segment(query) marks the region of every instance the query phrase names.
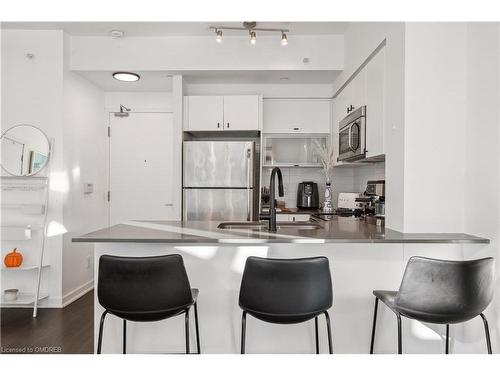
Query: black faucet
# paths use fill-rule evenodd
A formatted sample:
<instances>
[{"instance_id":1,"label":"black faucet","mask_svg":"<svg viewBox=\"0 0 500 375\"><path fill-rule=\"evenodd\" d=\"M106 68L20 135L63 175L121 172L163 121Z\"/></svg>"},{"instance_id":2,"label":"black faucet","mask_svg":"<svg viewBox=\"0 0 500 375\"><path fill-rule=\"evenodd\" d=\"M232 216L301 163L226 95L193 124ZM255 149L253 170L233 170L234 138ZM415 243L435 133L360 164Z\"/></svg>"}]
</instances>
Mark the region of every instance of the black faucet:
<instances>
[{"instance_id":1,"label":"black faucet","mask_svg":"<svg viewBox=\"0 0 500 375\"><path fill-rule=\"evenodd\" d=\"M269 214L261 214L260 217L261 220L268 220L269 222L268 230L271 232L276 232L277 229L276 224L276 211L275 188L275 180L276 174L278 177L278 193L280 197L284 196L283 184L282 175L280 168L274 167L271 172L270 181L270 203Z\"/></svg>"}]
</instances>

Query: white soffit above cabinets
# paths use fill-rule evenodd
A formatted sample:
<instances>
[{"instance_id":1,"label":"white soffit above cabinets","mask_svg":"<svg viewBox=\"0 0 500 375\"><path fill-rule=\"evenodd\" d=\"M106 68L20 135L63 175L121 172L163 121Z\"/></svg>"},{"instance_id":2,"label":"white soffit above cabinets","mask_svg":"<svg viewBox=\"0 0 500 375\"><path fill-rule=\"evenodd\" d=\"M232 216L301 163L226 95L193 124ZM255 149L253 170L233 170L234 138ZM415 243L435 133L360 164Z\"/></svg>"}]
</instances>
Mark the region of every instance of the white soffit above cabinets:
<instances>
[{"instance_id":1,"label":"white soffit above cabinets","mask_svg":"<svg viewBox=\"0 0 500 375\"><path fill-rule=\"evenodd\" d=\"M48 30L63 30L69 34L75 36L108 36L111 30L117 29L124 31L124 36L144 37L151 36L212 36L214 32L209 30L209 26L217 26L221 25L237 27L242 25L242 22L2 22L2 29ZM320 35L343 34L348 26L348 22L258 22L258 27L267 28L285 28L291 30L286 34L295 35Z\"/></svg>"},{"instance_id":2,"label":"white soffit above cabinets","mask_svg":"<svg viewBox=\"0 0 500 375\"><path fill-rule=\"evenodd\" d=\"M332 83L341 71L331 70L268 70L256 71L218 71L188 72L182 73L189 84L280 84L327 84Z\"/></svg>"},{"instance_id":3,"label":"white soffit above cabinets","mask_svg":"<svg viewBox=\"0 0 500 375\"><path fill-rule=\"evenodd\" d=\"M98 87L107 92L118 91L144 92L148 91L157 92L172 92L172 78L167 72L153 71L132 71L135 73L140 75L141 79L134 82L124 82L114 79L112 75L115 71L75 71L75 73L79 74Z\"/></svg>"},{"instance_id":4,"label":"white soffit above cabinets","mask_svg":"<svg viewBox=\"0 0 500 375\"><path fill-rule=\"evenodd\" d=\"M171 76L174 74L182 74L188 84L331 84L340 73L340 71L192 71L186 72L144 71L133 71L140 75L141 79L135 82L121 82L112 78L112 71L74 71L82 76L104 91L133 91L140 92L144 91L163 92L167 92L172 91L172 80Z\"/></svg>"}]
</instances>

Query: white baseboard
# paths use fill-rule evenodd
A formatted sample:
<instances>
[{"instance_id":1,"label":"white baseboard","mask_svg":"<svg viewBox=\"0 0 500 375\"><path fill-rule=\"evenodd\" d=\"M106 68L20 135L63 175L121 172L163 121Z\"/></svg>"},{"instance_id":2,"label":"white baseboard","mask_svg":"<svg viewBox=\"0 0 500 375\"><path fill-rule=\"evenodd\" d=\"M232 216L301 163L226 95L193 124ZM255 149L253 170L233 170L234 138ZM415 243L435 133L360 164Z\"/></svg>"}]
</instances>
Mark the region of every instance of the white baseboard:
<instances>
[{"instance_id":1,"label":"white baseboard","mask_svg":"<svg viewBox=\"0 0 500 375\"><path fill-rule=\"evenodd\" d=\"M94 288L94 280L90 280L84 284L65 294L62 299L62 305L61 307L63 308L70 304L82 296L90 291Z\"/></svg>"}]
</instances>

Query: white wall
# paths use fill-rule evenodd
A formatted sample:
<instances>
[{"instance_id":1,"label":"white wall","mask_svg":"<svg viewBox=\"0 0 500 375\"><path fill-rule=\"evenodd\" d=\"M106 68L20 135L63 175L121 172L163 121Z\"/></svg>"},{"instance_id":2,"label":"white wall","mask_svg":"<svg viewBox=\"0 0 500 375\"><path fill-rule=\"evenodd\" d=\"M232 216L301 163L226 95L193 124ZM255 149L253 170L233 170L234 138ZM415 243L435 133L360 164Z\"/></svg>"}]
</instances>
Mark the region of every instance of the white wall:
<instances>
[{"instance_id":1,"label":"white wall","mask_svg":"<svg viewBox=\"0 0 500 375\"><path fill-rule=\"evenodd\" d=\"M120 103L133 111L153 111L151 112L160 111L172 111L173 107L172 100L172 92L104 92L104 105L107 112L119 112Z\"/></svg>"},{"instance_id":2,"label":"white wall","mask_svg":"<svg viewBox=\"0 0 500 375\"><path fill-rule=\"evenodd\" d=\"M208 36L140 37L125 37L117 40L110 37L86 37L73 36L72 41L71 70L159 70L166 71L217 70L343 70L343 35L311 35L289 36L289 44L285 47L281 46L279 36L259 36L256 46L250 45L248 37L225 37L223 43L216 43L214 37L207 32ZM310 58L309 63L303 63L303 58Z\"/></svg>"},{"instance_id":3,"label":"white wall","mask_svg":"<svg viewBox=\"0 0 500 375\"><path fill-rule=\"evenodd\" d=\"M500 142L500 28L498 23L468 23L467 27L466 72L466 88L467 98L465 124L465 146L463 150L465 155L463 192L464 196L464 232L473 233L490 239L490 245L479 248L471 245L464 247L465 258L477 258L491 256L496 257L497 279L500 278L499 221L500 208L499 199L500 186L499 182L500 166L499 158ZM486 313L491 325L494 351L498 353L500 342L500 290L497 281L496 298ZM475 345L477 352L484 352L485 348L480 322L474 321L466 324L465 341Z\"/></svg>"},{"instance_id":4,"label":"white wall","mask_svg":"<svg viewBox=\"0 0 500 375\"><path fill-rule=\"evenodd\" d=\"M404 232L462 232L464 216L463 204L464 194L465 152L464 154L466 104L465 55L467 31L465 23L407 23L405 34L405 100L404 185ZM435 215L438 208L446 208L439 210L439 215Z\"/></svg>"},{"instance_id":5,"label":"white wall","mask_svg":"<svg viewBox=\"0 0 500 375\"><path fill-rule=\"evenodd\" d=\"M344 36L345 51L344 56L344 70L335 81L333 89L334 94L368 57L384 39L386 40L385 53L386 58L385 93L385 104L384 143L386 158L385 166L386 182L386 226L396 230L403 230L404 217L403 190L404 182L404 94L405 24L400 22L354 22L349 24Z\"/></svg>"},{"instance_id":6,"label":"white wall","mask_svg":"<svg viewBox=\"0 0 500 375\"><path fill-rule=\"evenodd\" d=\"M68 303L72 299L93 286L93 244L72 243L71 238L107 226L106 196L107 186L105 163L106 157L106 130L102 117L104 106L104 94L100 89L79 75L67 69L68 62L66 58L63 80L64 84L63 113L64 165L68 187L63 206L63 216L64 224L68 232L64 235L63 252L63 266L62 283L63 303ZM90 194L84 194L83 189L84 183L92 183L94 187L94 192ZM69 50L69 38L65 36L65 51Z\"/></svg>"},{"instance_id":7,"label":"white wall","mask_svg":"<svg viewBox=\"0 0 500 375\"><path fill-rule=\"evenodd\" d=\"M64 180L62 114L61 107L63 95L63 33L59 31L44 31L2 30L2 48L1 52L2 66L2 107L1 126L3 131L17 124L32 124L43 130L55 142L51 162L51 176L49 213L48 221L63 225L63 206L64 191L68 188ZM62 296L62 235L57 235L47 239L45 262L52 264L48 273L48 289L50 296L49 300L44 300L42 304L56 306L60 305ZM33 259L38 253L39 245L36 241L40 239L40 231L37 236L30 244L22 243L15 244L22 249L26 246L27 261L37 264ZM26 56L27 52L34 54L34 58L29 60ZM4 243L1 251L13 244Z\"/></svg>"}]
</instances>

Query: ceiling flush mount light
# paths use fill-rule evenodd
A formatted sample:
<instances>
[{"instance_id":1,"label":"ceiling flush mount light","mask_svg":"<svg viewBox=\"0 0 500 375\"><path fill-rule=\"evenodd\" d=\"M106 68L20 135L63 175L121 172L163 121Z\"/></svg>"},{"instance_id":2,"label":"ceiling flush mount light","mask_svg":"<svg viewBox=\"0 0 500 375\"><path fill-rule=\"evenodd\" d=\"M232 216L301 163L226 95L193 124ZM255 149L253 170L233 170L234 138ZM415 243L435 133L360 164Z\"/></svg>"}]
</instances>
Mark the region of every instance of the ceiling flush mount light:
<instances>
[{"instance_id":1,"label":"ceiling flush mount light","mask_svg":"<svg viewBox=\"0 0 500 375\"><path fill-rule=\"evenodd\" d=\"M139 80L140 78L140 76L138 74L129 72L117 72L113 73L113 78L115 78L117 80L127 82L134 82Z\"/></svg>"},{"instance_id":2,"label":"ceiling flush mount light","mask_svg":"<svg viewBox=\"0 0 500 375\"><path fill-rule=\"evenodd\" d=\"M282 35L281 41L281 45L285 46L288 45L287 35L283 32Z\"/></svg>"},{"instance_id":3,"label":"ceiling flush mount light","mask_svg":"<svg viewBox=\"0 0 500 375\"><path fill-rule=\"evenodd\" d=\"M216 30L216 42L218 43L222 43L223 39L223 34L222 30Z\"/></svg>"},{"instance_id":4,"label":"ceiling flush mount light","mask_svg":"<svg viewBox=\"0 0 500 375\"><path fill-rule=\"evenodd\" d=\"M260 32L281 33L281 45L286 46L288 42L286 33L290 33L288 29L266 28L257 27L257 22L243 22L242 27L226 26L210 26L208 29L216 33L216 43L222 43L223 30L240 31L248 32L250 36L250 44L255 46L256 42L256 31Z\"/></svg>"},{"instance_id":5,"label":"ceiling flush mount light","mask_svg":"<svg viewBox=\"0 0 500 375\"><path fill-rule=\"evenodd\" d=\"M255 31L250 31L250 44L255 45L256 43L256 35Z\"/></svg>"}]
</instances>

